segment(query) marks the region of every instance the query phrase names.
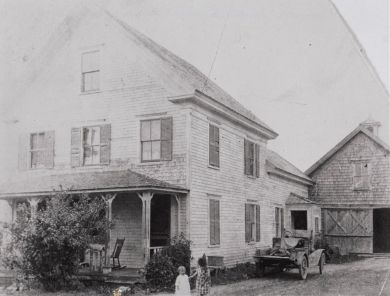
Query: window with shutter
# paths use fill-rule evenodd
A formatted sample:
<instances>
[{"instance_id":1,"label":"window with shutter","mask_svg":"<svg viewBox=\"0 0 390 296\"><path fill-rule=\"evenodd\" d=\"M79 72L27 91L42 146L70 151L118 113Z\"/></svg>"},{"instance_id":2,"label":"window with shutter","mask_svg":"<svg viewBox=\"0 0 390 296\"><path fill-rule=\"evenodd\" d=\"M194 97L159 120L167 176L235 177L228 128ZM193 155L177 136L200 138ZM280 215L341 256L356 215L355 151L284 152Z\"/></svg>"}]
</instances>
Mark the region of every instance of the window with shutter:
<instances>
[{"instance_id":1,"label":"window with shutter","mask_svg":"<svg viewBox=\"0 0 390 296\"><path fill-rule=\"evenodd\" d=\"M220 243L220 204L219 200L211 199L209 201L209 211L210 231L210 245L219 245Z\"/></svg>"},{"instance_id":2,"label":"window with shutter","mask_svg":"<svg viewBox=\"0 0 390 296\"><path fill-rule=\"evenodd\" d=\"M260 241L260 207L257 205L247 203L249 204L245 204L245 240L247 243L256 241Z\"/></svg>"},{"instance_id":3,"label":"window with shutter","mask_svg":"<svg viewBox=\"0 0 390 296\"><path fill-rule=\"evenodd\" d=\"M111 129L111 124L106 124L104 125L91 126L79 128L72 128L71 135L71 167L108 164L110 160L110 151Z\"/></svg>"},{"instance_id":4,"label":"window with shutter","mask_svg":"<svg viewBox=\"0 0 390 296\"><path fill-rule=\"evenodd\" d=\"M220 163L220 159L219 152L220 148L219 145L219 128L216 126L210 124L209 127L209 164L210 166L219 167Z\"/></svg>"},{"instance_id":5,"label":"window with shutter","mask_svg":"<svg viewBox=\"0 0 390 296\"><path fill-rule=\"evenodd\" d=\"M100 74L99 55L99 51L93 51L91 52L87 52L82 54L82 82L81 91L84 92L97 91L100 87L100 80L99 76Z\"/></svg>"},{"instance_id":6,"label":"window with shutter","mask_svg":"<svg viewBox=\"0 0 390 296\"><path fill-rule=\"evenodd\" d=\"M369 167L369 163L365 161L364 162L358 161L360 162L354 162L353 165L353 185L355 190L369 190L370 188L370 178Z\"/></svg>"},{"instance_id":7,"label":"window with shutter","mask_svg":"<svg viewBox=\"0 0 390 296\"><path fill-rule=\"evenodd\" d=\"M166 118L149 120L145 120L141 121L141 161L144 162L156 161L165 160L171 160L172 156L173 122L172 117Z\"/></svg>"},{"instance_id":8,"label":"window with shutter","mask_svg":"<svg viewBox=\"0 0 390 296\"><path fill-rule=\"evenodd\" d=\"M248 140L244 139L244 171L246 175L252 176L259 177L260 170L259 165L259 146L256 144Z\"/></svg>"}]
</instances>

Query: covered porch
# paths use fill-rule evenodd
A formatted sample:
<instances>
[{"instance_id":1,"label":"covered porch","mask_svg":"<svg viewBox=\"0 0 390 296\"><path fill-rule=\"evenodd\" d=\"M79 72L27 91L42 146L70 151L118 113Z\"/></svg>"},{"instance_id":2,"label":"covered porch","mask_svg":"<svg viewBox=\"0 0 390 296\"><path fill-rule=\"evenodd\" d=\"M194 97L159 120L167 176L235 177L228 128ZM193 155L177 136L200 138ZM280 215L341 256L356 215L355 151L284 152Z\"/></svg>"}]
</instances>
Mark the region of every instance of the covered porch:
<instances>
[{"instance_id":1,"label":"covered porch","mask_svg":"<svg viewBox=\"0 0 390 296\"><path fill-rule=\"evenodd\" d=\"M80 194L87 193L96 198L102 198L106 204L106 217L111 223L111 227L107 234L106 240L100 247L92 246L89 254L82 259L88 263L89 268L82 271L83 276L105 274L104 278L112 278L112 276L123 277L123 273L134 276L137 270L143 268L153 254L160 252L169 244L171 238L181 233L187 234L187 189L128 170L122 171L88 172L42 177L39 180L32 178L22 184L8 184L8 192L0 192L0 199L7 199L12 209L13 220L16 218L16 208L19 203L28 203L32 216L36 214L41 204L47 196L54 195L56 191L65 189L70 194ZM112 256L117 239L125 239L119 256L121 269L114 268ZM40 188L36 188L37 184L41 184ZM115 260L115 268L119 263Z\"/></svg>"}]
</instances>

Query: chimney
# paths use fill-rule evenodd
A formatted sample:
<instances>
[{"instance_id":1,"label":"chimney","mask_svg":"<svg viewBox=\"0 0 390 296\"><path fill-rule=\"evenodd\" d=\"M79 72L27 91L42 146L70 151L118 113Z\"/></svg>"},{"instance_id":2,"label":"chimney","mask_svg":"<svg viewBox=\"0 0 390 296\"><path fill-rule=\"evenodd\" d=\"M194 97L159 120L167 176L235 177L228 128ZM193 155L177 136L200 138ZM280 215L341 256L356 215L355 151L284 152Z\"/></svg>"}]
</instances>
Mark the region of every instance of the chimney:
<instances>
[{"instance_id":1,"label":"chimney","mask_svg":"<svg viewBox=\"0 0 390 296\"><path fill-rule=\"evenodd\" d=\"M381 125L381 123L370 118L359 124L376 136L378 136L378 132L379 128Z\"/></svg>"}]
</instances>

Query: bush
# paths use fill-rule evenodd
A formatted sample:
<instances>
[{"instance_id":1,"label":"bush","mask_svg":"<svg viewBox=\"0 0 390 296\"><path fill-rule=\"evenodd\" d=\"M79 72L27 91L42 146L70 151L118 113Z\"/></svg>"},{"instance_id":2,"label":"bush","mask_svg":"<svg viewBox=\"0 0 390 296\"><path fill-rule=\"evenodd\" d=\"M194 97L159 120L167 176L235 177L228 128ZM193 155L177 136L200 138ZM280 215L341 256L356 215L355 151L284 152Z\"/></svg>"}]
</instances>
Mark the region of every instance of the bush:
<instances>
[{"instance_id":1,"label":"bush","mask_svg":"<svg viewBox=\"0 0 390 296\"><path fill-rule=\"evenodd\" d=\"M172 260L173 265L177 268L180 266L184 266L186 268L187 274L190 274L190 264L192 259L191 254L191 241L186 239L183 233L182 233L178 236L174 236L176 237L172 238L169 246L167 252L169 256Z\"/></svg>"},{"instance_id":2,"label":"bush","mask_svg":"<svg viewBox=\"0 0 390 296\"><path fill-rule=\"evenodd\" d=\"M179 266L185 266L188 274L190 273L191 251L190 246L192 242L186 239L183 233L171 239L170 244L167 249L163 254L157 254L153 255L145 270L147 283L153 288L159 290L164 289L172 289L174 285L177 274L177 270Z\"/></svg>"},{"instance_id":3,"label":"bush","mask_svg":"<svg viewBox=\"0 0 390 296\"><path fill-rule=\"evenodd\" d=\"M77 196L70 195L65 192L60 192L45 200L45 205L38 210L35 216L30 215L30 209L24 204L18 207L15 224L11 225L11 240L7 245L2 253L2 260L5 266L11 269L15 269L26 277L32 276L41 283L46 290L54 290L72 286L72 276L77 273L79 256L88 246L92 242L103 242L109 226L104 216L105 210L105 202L99 198L92 198L87 195Z\"/></svg>"},{"instance_id":4,"label":"bush","mask_svg":"<svg viewBox=\"0 0 390 296\"><path fill-rule=\"evenodd\" d=\"M169 256L161 254L156 254L152 256L152 257L146 267L146 278L147 282L152 288L159 289L171 289L174 284L176 276L176 269L172 262L172 260Z\"/></svg>"}]
</instances>

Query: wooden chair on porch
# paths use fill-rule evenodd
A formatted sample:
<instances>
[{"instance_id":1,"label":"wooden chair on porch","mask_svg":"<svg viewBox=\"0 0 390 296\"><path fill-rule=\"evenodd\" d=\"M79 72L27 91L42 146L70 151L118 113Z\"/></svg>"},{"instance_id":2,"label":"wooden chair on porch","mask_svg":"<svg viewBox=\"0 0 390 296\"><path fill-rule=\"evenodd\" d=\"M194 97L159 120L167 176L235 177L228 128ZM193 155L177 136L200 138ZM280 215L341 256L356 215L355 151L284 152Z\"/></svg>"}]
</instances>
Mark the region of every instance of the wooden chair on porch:
<instances>
[{"instance_id":1,"label":"wooden chair on porch","mask_svg":"<svg viewBox=\"0 0 390 296\"><path fill-rule=\"evenodd\" d=\"M120 264L119 258L125 239L126 238L121 239L117 238L115 244L112 255L111 254L112 262L112 268L115 269L125 268L125 266L122 267ZM115 264L115 260L117 261L117 265Z\"/></svg>"}]
</instances>

